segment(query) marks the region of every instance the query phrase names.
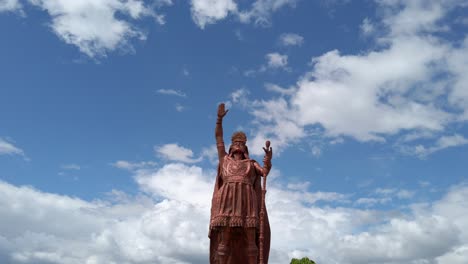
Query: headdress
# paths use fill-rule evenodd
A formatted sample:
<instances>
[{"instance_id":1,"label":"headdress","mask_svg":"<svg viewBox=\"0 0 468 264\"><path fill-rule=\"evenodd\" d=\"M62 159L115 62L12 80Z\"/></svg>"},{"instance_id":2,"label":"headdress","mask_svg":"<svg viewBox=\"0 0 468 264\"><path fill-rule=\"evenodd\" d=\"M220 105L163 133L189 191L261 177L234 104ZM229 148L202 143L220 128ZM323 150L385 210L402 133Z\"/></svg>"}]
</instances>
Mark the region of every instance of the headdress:
<instances>
[{"instance_id":1,"label":"headdress","mask_svg":"<svg viewBox=\"0 0 468 264\"><path fill-rule=\"evenodd\" d=\"M246 143L247 142L247 138L244 132L240 131L236 131L238 132L234 132L231 139L232 142L240 142L238 141Z\"/></svg>"}]
</instances>

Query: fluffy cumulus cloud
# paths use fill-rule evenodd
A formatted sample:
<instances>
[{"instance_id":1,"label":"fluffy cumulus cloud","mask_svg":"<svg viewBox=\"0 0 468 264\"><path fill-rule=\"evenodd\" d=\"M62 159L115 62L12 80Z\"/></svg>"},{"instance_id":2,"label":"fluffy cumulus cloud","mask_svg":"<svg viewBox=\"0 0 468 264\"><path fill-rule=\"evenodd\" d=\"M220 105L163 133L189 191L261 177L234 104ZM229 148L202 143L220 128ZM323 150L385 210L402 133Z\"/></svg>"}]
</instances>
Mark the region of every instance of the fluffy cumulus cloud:
<instances>
[{"instance_id":1,"label":"fluffy cumulus cloud","mask_svg":"<svg viewBox=\"0 0 468 264\"><path fill-rule=\"evenodd\" d=\"M145 33L136 27L134 22L144 17L152 17L158 22L164 24L164 16L160 14L156 13L154 9L163 5L169 5L173 2L169 0L163 0L153 1L153 4L147 5L143 0L82 0L78 1L56 0L28 0L27 2L43 10L49 14L51 18L49 25L53 32L60 38L67 43L76 46L83 53L90 57L99 57L104 56L109 52L119 49L126 52L132 51L131 39L146 39ZM2 0L0 3L0 11L4 9L17 9L22 7L18 1L8 0Z\"/></svg>"},{"instance_id":2,"label":"fluffy cumulus cloud","mask_svg":"<svg viewBox=\"0 0 468 264\"><path fill-rule=\"evenodd\" d=\"M1 192L0 249L0 262L5 263L59 263L63 264L88 263L205 263L207 220L204 211L190 204L174 200L165 200L155 203L148 198L120 198L112 203L99 201L89 202L74 198L46 193L27 187L17 187L1 182L0 187Z\"/></svg>"},{"instance_id":3,"label":"fluffy cumulus cloud","mask_svg":"<svg viewBox=\"0 0 468 264\"><path fill-rule=\"evenodd\" d=\"M420 152L429 153L452 146L464 144L465 140L459 136L447 135L447 129L456 124L466 124L468 108L468 80L462 72L468 67L468 38L451 41L443 38L439 33L450 31L448 15L460 5L461 1L433 1L377 1L382 15L379 21L374 21L385 33L375 37L376 49L356 54L342 54L337 50L332 50L311 60L312 69L300 78L291 92L270 100L253 102L251 112L255 118L255 123L261 123L264 131L255 142L262 142L266 136L271 138L283 147L308 135L316 135L318 130L322 136L334 138L345 136L361 141L387 141L388 137L416 132L420 134L430 134L435 142L435 147L419 148ZM403 149L416 147L418 137L414 137L411 143L407 142Z\"/></svg>"},{"instance_id":4,"label":"fluffy cumulus cloud","mask_svg":"<svg viewBox=\"0 0 468 264\"><path fill-rule=\"evenodd\" d=\"M154 149L157 154L158 155L167 160L174 161L178 161L186 163L194 163L198 162L202 160L202 157L196 158L194 158L194 155L192 150L179 145L176 143L170 143L172 144L167 144L160 146L155 146Z\"/></svg>"},{"instance_id":5,"label":"fluffy cumulus cloud","mask_svg":"<svg viewBox=\"0 0 468 264\"><path fill-rule=\"evenodd\" d=\"M218 21L227 17L229 13L237 11L237 7L236 3L232 0L191 0L191 9L192 17L194 21L200 28L204 28L208 24L212 24Z\"/></svg>"},{"instance_id":6,"label":"fluffy cumulus cloud","mask_svg":"<svg viewBox=\"0 0 468 264\"><path fill-rule=\"evenodd\" d=\"M157 168L145 168L132 171L141 193L133 197L114 190L106 200L87 201L71 197L42 192L31 187L19 187L0 181L0 263L59 263L63 264L90 263L207 263L209 240L207 236L210 203L215 171L177 163L170 163ZM389 263L402 264L413 263L462 264L468 256L468 233L465 228L468 224L468 187L464 185L453 186L441 199L431 203L407 205L405 212L371 210L352 207L353 196L336 193L310 192L301 188L284 188L272 177L267 198L272 234L271 264L288 263L292 257L308 256L320 263L352 264L373 263ZM380 193L398 193L398 190L381 189ZM317 206L317 201L326 202L328 206Z\"/></svg>"}]
</instances>

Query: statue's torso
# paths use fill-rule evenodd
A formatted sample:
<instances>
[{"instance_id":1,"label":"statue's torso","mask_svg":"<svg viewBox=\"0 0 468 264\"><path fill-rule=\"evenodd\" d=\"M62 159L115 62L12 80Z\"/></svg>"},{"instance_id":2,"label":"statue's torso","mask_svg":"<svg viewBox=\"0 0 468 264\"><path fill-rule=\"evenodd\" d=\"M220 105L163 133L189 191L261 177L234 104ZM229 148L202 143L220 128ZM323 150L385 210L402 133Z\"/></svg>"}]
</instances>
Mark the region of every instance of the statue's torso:
<instances>
[{"instance_id":1,"label":"statue's torso","mask_svg":"<svg viewBox=\"0 0 468 264\"><path fill-rule=\"evenodd\" d=\"M223 159L222 174L223 184L240 183L250 185L254 185L255 175L253 168L252 161L248 159L240 160L235 160L227 155Z\"/></svg>"},{"instance_id":2,"label":"statue's torso","mask_svg":"<svg viewBox=\"0 0 468 264\"><path fill-rule=\"evenodd\" d=\"M254 227L258 227L258 215L259 205L258 196L255 190L255 182L257 178L252 160L248 159L242 160L236 160L226 155L223 160L220 172L222 181L222 185L217 192L212 209L211 226Z\"/></svg>"}]
</instances>

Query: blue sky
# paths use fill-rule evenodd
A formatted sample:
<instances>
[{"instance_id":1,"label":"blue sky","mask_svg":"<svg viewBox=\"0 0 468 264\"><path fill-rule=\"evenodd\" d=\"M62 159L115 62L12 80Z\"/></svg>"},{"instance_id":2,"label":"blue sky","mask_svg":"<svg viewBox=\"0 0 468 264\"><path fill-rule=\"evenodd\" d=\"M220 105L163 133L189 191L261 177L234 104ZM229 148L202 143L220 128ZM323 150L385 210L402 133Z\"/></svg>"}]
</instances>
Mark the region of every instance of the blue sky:
<instances>
[{"instance_id":1,"label":"blue sky","mask_svg":"<svg viewBox=\"0 0 468 264\"><path fill-rule=\"evenodd\" d=\"M468 2L451 0L310 1L300 0L193 0L189 1L167 0L0 0L0 90L0 261L4 263L206 263L208 251L208 215L216 164L214 129L217 104L224 101L230 110L224 121L225 142L235 130L244 130L249 138L248 147L258 161L262 159L262 146L267 138L271 140L274 154L267 201L272 221L272 263L286 263L293 257L307 256L321 263L465 263L468 258L468 188L466 180L468 100L468 19Z\"/></svg>"}]
</instances>

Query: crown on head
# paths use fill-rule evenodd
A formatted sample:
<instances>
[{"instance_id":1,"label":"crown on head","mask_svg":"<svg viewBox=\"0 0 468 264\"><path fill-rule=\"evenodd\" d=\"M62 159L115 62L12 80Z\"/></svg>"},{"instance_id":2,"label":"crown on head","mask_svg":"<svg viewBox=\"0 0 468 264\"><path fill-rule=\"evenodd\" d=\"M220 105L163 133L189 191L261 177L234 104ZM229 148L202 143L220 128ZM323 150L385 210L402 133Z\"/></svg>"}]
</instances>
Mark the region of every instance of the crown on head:
<instances>
[{"instance_id":1,"label":"crown on head","mask_svg":"<svg viewBox=\"0 0 468 264\"><path fill-rule=\"evenodd\" d=\"M237 142L235 141L240 142L238 141L246 143L247 142L247 138L244 132L240 131L233 133L231 140L233 142Z\"/></svg>"}]
</instances>

